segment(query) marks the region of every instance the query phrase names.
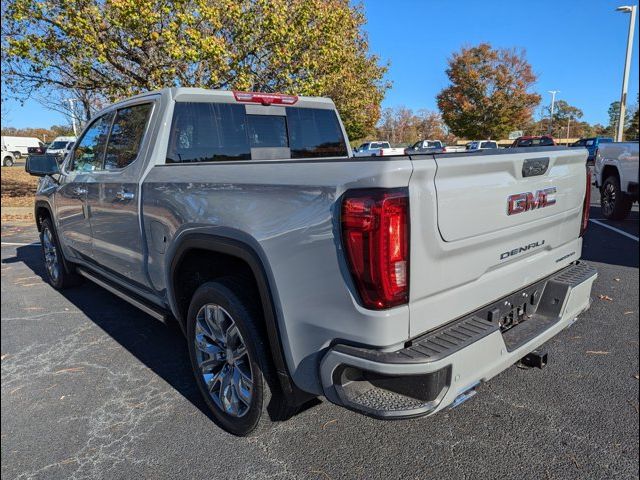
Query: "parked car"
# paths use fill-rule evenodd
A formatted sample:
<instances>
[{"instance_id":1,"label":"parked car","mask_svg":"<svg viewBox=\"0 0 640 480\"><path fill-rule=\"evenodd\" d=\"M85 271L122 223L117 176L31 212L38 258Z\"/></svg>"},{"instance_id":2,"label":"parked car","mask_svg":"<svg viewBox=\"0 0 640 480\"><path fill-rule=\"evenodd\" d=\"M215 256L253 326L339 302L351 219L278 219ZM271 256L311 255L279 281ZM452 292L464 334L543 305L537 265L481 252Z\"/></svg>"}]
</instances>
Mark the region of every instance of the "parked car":
<instances>
[{"instance_id":1,"label":"parked car","mask_svg":"<svg viewBox=\"0 0 640 480\"><path fill-rule=\"evenodd\" d=\"M227 92L188 88L174 88L146 93L107 107L90 122L61 167L51 155L27 159L27 172L41 177L36 193L35 215L47 278L56 290L70 286L80 278L88 278L156 318L177 321L185 335L195 380L216 423L236 435L246 435L276 419L286 418L300 405L320 395L341 406L381 419L419 417L454 406L471 397L475 388L523 358L543 358L532 352L572 323L588 307L596 269L579 260L589 211L589 187L584 150L545 148L544 159L508 153L487 153L479 163L473 155L397 156L391 161L349 157L348 138L331 99L245 92Z\"/></svg>"},{"instance_id":2,"label":"parked car","mask_svg":"<svg viewBox=\"0 0 640 480\"><path fill-rule=\"evenodd\" d=\"M405 155L415 154L430 153L440 153L444 150L445 146L440 140L422 140L415 143L411 146L404 150Z\"/></svg>"},{"instance_id":3,"label":"parked car","mask_svg":"<svg viewBox=\"0 0 640 480\"><path fill-rule=\"evenodd\" d=\"M43 142L40 146L34 147L28 147L27 149L28 155L40 155L45 153L48 146L48 144L44 143Z\"/></svg>"},{"instance_id":4,"label":"parked car","mask_svg":"<svg viewBox=\"0 0 640 480\"><path fill-rule=\"evenodd\" d=\"M467 147L464 145L446 145L442 147L442 152L440 153L458 153L463 152L467 150Z\"/></svg>"},{"instance_id":5,"label":"parked car","mask_svg":"<svg viewBox=\"0 0 640 480\"><path fill-rule=\"evenodd\" d=\"M496 141L490 140L477 140L467 143L465 147L467 151L473 151L493 149L498 149L498 145Z\"/></svg>"},{"instance_id":6,"label":"parked car","mask_svg":"<svg viewBox=\"0 0 640 480\"><path fill-rule=\"evenodd\" d=\"M28 147L42 147L43 143L38 139L34 137L6 136L0 136L0 142L3 149L13 153L14 157L17 158L28 155Z\"/></svg>"},{"instance_id":7,"label":"parked car","mask_svg":"<svg viewBox=\"0 0 640 480\"><path fill-rule=\"evenodd\" d=\"M592 165L595 160L599 146L603 143L609 143L613 142L613 139L608 137L593 137L589 138L583 138L577 141L570 145L572 147L582 147L587 149L589 153L586 161Z\"/></svg>"},{"instance_id":8,"label":"parked car","mask_svg":"<svg viewBox=\"0 0 640 480\"><path fill-rule=\"evenodd\" d=\"M73 145L76 140L76 136L60 136L56 137L46 150L46 154L56 155L60 155L64 157L71 149Z\"/></svg>"},{"instance_id":9,"label":"parked car","mask_svg":"<svg viewBox=\"0 0 640 480\"><path fill-rule=\"evenodd\" d=\"M368 142L364 143L354 150L353 156L357 157L380 156L404 155L404 148L392 148L388 142L384 141L375 141L373 142Z\"/></svg>"},{"instance_id":10,"label":"parked car","mask_svg":"<svg viewBox=\"0 0 640 480\"><path fill-rule=\"evenodd\" d=\"M15 162L15 157L13 153L2 148L1 152L2 162L2 166L9 167L13 166Z\"/></svg>"},{"instance_id":11,"label":"parked car","mask_svg":"<svg viewBox=\"0 0 640 480\"><path fill-rule=\"evenodd\" d=\"M633 202L638 202L639 168L639 147L637 142L606 142L599 145L594 169L595 175L595 184L600 190L601 213L605 218L617 220L624 219L629 215Z\"/></svg>"},{"instance_id":12,"label":"parked car","mask_svg":"<svg viewBox=\"0 0 640 480\"><path fill-rule=\"evenodd\" d=\"M545 136L525 136L519 137L512 143L511 148L528 147L551 146L557 145L554 140L551 136L543 135Z\"/></svg>"}]
</instances>

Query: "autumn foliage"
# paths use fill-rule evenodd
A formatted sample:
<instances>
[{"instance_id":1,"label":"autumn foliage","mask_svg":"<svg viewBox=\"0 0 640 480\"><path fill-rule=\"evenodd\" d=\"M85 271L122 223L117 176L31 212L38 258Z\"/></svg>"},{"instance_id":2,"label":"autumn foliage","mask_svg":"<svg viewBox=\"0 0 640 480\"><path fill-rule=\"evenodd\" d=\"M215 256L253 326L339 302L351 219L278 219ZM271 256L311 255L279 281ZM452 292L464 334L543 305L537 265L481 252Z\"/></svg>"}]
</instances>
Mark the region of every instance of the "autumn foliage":
<instances>
[{"instance_id":1,"label":"autumn foliage","mask_svg":"<svg viewBox=\"0 0 640 480\"><path fill-rule=\"evenodd\" d=\"M507 49L494 49L488 44L484 43L475 47L464 48L450 58L447 72L451 85L441 91L437 97L438 106L445 122L453 133L464 138L473 139L493 139L506 138L509 132L519 129L530 122L533 111L541 99L539 95L529 91L535 82L536 77L526 60L523 52Z\"/></svg>"},{"instance_id":2,"label":"autumn foliage","mask_svg":"<svg viewBox=\"0 0 640 480\"><path fill-rule=\"evenodd\" d=\"M3 5L2 69L4 79L15 94L23 96L49 88L90 93L109 102L138 93L165 87L181 86L290 93L332 97L337 104L349 135L358 138L373 130L380 114L379 106L388 85L384 80L386 69L369 50L367 39L362 27L366 20L361 6L352 6L347 0L160 0L7 0Z\"/></svg>"}]
</instances>

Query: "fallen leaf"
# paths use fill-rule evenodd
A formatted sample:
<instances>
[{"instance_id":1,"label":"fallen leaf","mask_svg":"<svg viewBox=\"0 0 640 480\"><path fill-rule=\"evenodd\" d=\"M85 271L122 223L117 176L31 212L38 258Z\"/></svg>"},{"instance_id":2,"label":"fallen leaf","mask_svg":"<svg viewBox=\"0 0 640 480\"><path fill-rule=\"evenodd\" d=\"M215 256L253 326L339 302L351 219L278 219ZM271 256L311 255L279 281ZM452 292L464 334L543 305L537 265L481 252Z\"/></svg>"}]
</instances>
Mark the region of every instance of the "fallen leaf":
<instances>
[{"instance_id":1,"label":"fallen leaf","mask_svg":"<svg viewBox=\"0 0 640 480\"><path fill-rule=\"evenodd\" d=\"M325 423L322 427L323 430L329 425L333 423L337 422L337 419L332 419L334 420L331 420Z\"/></svg>"},{"instance_id":2,"label":"fallen leaf","mask_svg":"<svg viewBox=\"0 0 640 480\"><path fill-rule=\"evenodd\" d=\"M635 312L633 311L626 311L622 314L625 315L633 314Z\"/></svg>"},{"instance_id":3,"label":"fallen leaf","mask_svg":"<svg viewBox=\"0 0 640 480\"><path fill-rule=\"evenodd\" d=\"M65 397L65 395L64 395L60 397L60 400L63 400Z\"/></svg>"},{"instance_id":4,"label":"fallen leaf","mask_svg":"<svg viewBox=\"0 0 640 480\"><path fill-rule=\"evenodd\" d=\"M603 294L599 295L599 298L602 300L611 301L614 299L612 298L611 297L607 295L601 295Z\"/></svg>"},{"instance_id":5,"label":"fallen leaf","mask_svg":"<svg viewBox=\"0 0 640 480\"><path fill-rule=\"evenodd\" d=\"M601 355L607 355L611 352L605 351L586 351L586 354Z\"/></svg>"},{"instance_id":6,"label":"fallen leaf","mask_svg":"<svg viewBox=\"0 0 640 480\"><path fill-rule=\"evenodd\" d=\"M638 374L637 374L633 376L635 377L634 378L638 380L639 378L640 380L640 375Z\"/></svg>"},{"instance_id":7,"label":"fallen leaf","mask_svg":"<svg viewBox=\"0 0 640 480\"><path fill-rule=\"evenodd\" d=\"M0 360L3 360L9 357L11 355L7 354L3 354L0 356Z\"/></svg>"},{"instance_id":8,"label":"fallen leaf","mask_svg":"<svg viewBox=\"0 0 640 480\"><path fill-rule=\"evenodd\" d=\"M614 281L619 282L620 282L620 278L614 278Z\"/></svg>"},{"instance_id":9,"label":"fallen leaf","mask_svg":"<svg viewBox=\"0 0 640 480\"><path fill-rule=\"evenodd\" d=\"M72 367L74 368L70 368L64 369L54 372L55 375L63 373L70 373L82 371L85 368L81 367Z\"/></svg>"}]
</instances>

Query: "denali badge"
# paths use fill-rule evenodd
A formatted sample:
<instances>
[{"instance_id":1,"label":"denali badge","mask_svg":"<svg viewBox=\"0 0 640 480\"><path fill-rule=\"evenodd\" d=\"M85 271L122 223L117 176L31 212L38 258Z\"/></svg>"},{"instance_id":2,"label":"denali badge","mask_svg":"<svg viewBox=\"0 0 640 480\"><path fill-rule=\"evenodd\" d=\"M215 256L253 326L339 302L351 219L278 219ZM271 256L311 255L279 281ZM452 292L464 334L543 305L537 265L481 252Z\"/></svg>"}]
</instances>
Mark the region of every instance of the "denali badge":
<instances>
[{"instance_id":1,"label":"denali badge","mask_svg":"<svg viewBox=\"0 0 640 480\"><path fill-rule=\"evenodd\" d=\"M516 248L510 251L505 252L500 255L500 259L502 260L517 254L528 251L528 250L543 246L545 244L545 240L541 240L518 248Z\"/></svg>"},{"instance_id":2,"label":"denali badge","mask_svg":"<svg viewBox=\"0 0 640 480\"><path fill-rule=\"evenodd\" d=\"M552 187L536 191L535 194L532 192L528 192L512 195L508 197L508 207L507 209L508 215L512 215L553 205L556 203L556 187Z\"/></svg>"}]
</instances>

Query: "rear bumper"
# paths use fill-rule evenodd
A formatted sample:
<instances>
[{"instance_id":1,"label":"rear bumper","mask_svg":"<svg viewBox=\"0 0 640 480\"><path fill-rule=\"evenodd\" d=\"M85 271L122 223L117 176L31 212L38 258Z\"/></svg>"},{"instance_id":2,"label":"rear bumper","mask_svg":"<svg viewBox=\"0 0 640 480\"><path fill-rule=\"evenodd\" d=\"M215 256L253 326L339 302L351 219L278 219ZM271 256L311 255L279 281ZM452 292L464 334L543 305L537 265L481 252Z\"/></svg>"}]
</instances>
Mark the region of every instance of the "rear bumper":
<instances>
[{"instance_id":1,"label":"rear bumper","mask_svg":"<svg viewBox=\"0 0 640 480\"><path fill-rule=\"evenodd\" d=\"M320 374L325 396L334 403L377 418L405 418L432 414L452 404L480 383L488 380L513 364L574 322L578 315L589 308L591 287L598 274L594 268L582 262L577 262L551 276L503 298L466 316L412 340L404 349L390 352L338 344L333 346L324 356L320 365ZM514 316L527 319L507 330L501 331L500 325L508 322Z\"/></svg>"}]
</instances>

